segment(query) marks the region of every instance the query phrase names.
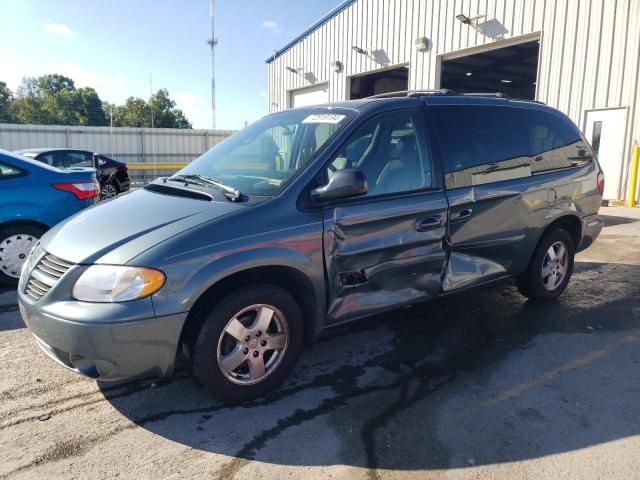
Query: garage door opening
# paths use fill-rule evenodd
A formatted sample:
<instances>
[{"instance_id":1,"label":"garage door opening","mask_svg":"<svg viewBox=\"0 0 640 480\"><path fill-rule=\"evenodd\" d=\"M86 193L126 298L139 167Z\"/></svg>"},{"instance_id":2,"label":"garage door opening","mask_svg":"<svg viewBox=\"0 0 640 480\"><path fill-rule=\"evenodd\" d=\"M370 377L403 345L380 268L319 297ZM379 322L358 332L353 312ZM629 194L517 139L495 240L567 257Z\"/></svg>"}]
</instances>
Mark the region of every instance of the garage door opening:
<instances>
[{"instance_id":1,"label":"garage door opening","mask_svg":"<svg viewBox=\"0 0 640 480\"><path fill-rule=\"evenodd\" d=\"M369 74L352 77L350 81L350 99L359 99L371 96L398 91L403 91L408 89L408 67L400 67Z\"/></svg>"},{"instance_id":2,"label":"garage door opening","mask_svg":"<svg viewBox=\"0 0 640 480\"><path fill-rule=\"evenodd\" d=\"M315 86L290 91L290 108L302 107L326 103L329 101L328 88L328 84L323 84Z\"/></svg>"},{"instance_id":3,"label":"garage door opening","mask_svg":"<svg viewBox=\"0 0 640 480\"><path fill-rule=\"evenodd\" d=\"M441 88L446 88L461 93L491 93L500 92L514 98L535 100L539 49L539 41L533 41L491 50L453 59L442 61Z\"/></svg>"}]
</instances>

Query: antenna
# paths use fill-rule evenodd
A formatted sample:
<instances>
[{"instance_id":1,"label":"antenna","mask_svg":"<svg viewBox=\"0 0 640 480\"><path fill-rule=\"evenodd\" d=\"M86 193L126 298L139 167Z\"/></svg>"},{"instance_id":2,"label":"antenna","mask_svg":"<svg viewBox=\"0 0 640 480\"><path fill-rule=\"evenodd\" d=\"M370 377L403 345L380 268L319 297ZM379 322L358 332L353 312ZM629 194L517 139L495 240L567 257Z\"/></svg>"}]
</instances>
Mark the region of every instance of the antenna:
<instances>
[{"instance_id":1,"label":"antenna","mask_svg":"<svg viewBox=\"0 0 640 480\"><path fill-rule=\"evenodd\" d=\"M210 47L211 53L211 93L212 97L211 101L212 111L212 128L215 129L216 127L216 111L215 88L215 48L218 42L215 36L214 24L215 8L215 0L210 0L210 15L211 29L210 31L211 35L209 39L207 39L207 43Z\"/></svg>"},{"instance_id":2,"label":"antenna","mask_svg":"<svg viewBox=\"0 0 640 480\"><path fill-rule=\"evenodd\" d=\"M154 99L153 98L153 92L152 79L152 75L153 74L149 73L149 77L150 97L150 102ZM150 103L151 118L151 128L154 128L154 118L153 105Z\"/></svg>"},{"instance_id":3,"label":"antenna","mask_svg":"<svg viewBox=\"0 0 640 480\"><path fill-rule=\"evenodd\" d=\"M152 104L153 98L153 94L152 75L153 74L149 73L150 100L149 102L151 114L151 128L154 129L154 117L153 102ZM157 177L156 168L155 155L153 151L153 142L151 142L151 153L153 165L153 177L155 178Z\"/></svg>"}]
</instances>

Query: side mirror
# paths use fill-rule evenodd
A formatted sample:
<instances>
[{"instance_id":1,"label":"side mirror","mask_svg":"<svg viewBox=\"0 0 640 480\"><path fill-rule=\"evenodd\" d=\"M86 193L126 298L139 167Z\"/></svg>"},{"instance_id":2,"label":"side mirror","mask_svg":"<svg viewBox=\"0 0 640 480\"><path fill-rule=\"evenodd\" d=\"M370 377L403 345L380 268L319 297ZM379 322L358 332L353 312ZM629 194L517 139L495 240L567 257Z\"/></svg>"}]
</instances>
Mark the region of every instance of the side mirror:
<instances>
[{"instance_id":1,"label":"side mirror","mask_svg":"<svg viewBox=\"0 0 640 480\"><path fill-rule=\"evenodd\" d=\"M99 165L99 154L97 153L93 153L92 158L94 168L98 169Z\"/></svg>"},{"instance_id":2,"label":"side mirror","mask_svg":"<svg viewBox=\"0 0 640 480\"><path fill-rule=\"evenodd\" d=\"M319 202L332 200L349 198L366 194L368 190L367 182L364 174L359 169L343 169L335 172L330 179L328 184L312 190L311 195L313 202Z\"/></svg>"}]
</instances>

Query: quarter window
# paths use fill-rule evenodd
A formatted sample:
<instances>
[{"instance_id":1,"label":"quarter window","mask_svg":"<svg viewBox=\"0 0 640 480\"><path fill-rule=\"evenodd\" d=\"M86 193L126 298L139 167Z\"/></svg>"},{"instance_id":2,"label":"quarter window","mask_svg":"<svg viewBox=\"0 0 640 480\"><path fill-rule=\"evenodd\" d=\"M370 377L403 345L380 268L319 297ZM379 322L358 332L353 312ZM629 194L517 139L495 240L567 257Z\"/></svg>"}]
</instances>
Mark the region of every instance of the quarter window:
<instances>
[{"instance_id":1,"label":"quarter window","mask_svg":"<svg viewBox=\"0 0 640 480\"><path fill-rule=\"evenodd\" d=\"M536 109L506 106L449 105L429 107L438 132L445 173L445 184L449 189L528 177L533 174L577 165L581 162L590 160L589 151L576 128L567 118Z\"/></svg>"},{"instance_id":2,"label":"quarter window","mask_svg":"<svg viewBox=\"0 0 640 480\"><path fill-rule=\"evenodd\" d=\"M8 178L22 175L24 173L22 170L8 164L0 162L0 179L4 179Z\"/></svg>"},{"instance_id":3,"label":"quarter window","mask_svg":"<svg viewBox=\"0 0 640 480\"><path fill-rule=\"evenodd\" d=\"M378 116L359 127L347 143L327 167L327 177L331 177L335 171L348 168L360 169L367 179L368 187L367 196L371 196L414 191L430 187L432 183L432 172L426 146L424 130L419 111L402 111Z\"/></svg>"},{"instance_id":4,"label":"quarter window","mask_svg":"<svg viewBox=\"0 0 640 480\"><path fill-rule=\"evenodd\" d=\"M534 109L527 109L517 108L513 109L520 118L520 122L528 140L531 169L533 173L540 173L548 171L582 165L591 161L592 157L591 151L575 125L566 117L562 115Z\"/></svg>"}]
</instances>

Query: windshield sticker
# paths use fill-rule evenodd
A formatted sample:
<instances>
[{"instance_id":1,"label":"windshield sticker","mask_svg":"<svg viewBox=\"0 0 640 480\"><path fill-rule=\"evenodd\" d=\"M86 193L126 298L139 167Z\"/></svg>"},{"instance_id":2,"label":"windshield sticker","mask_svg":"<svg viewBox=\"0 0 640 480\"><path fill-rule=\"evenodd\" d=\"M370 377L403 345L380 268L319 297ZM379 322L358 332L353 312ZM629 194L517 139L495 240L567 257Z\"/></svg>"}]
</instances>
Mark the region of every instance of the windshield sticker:
<instances>
[{"instance_id":1,"label":"windshield sticker","mask_svg":"<svg viewBox=\"0 0 640 480\"><path fill-rule=\"evenodd\" d=\"M302 123L318 123L337 124L341 122L345 117L345 115L329 113L324 114L314 114L310 115L303 120Z\"/></svg>"}]
</instances>

